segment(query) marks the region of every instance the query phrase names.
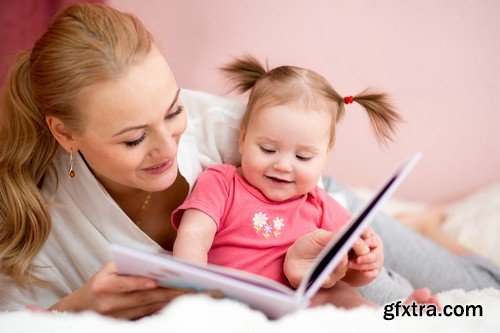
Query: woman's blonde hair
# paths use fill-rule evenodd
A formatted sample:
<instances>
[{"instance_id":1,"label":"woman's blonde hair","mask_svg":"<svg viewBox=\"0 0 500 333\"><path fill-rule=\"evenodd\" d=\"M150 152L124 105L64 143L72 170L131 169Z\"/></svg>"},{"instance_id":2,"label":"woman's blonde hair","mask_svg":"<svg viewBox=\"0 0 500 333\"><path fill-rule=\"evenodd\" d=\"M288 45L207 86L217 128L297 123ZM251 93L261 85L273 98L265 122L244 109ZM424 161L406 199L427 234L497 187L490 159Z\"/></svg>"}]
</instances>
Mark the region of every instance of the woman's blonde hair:
<instances>
[{"instance_id":1,"label":"woman's blonde hair","mask_svg":"<svg viewBox=\"0 0 500 333\"><path fill-rule=\"evenodd\" d=\"M318 111L326 109L332 116L330 136L330 149L334 142L336 124L344 117L346 100L339 94L335 90L324 77L311 70L293 66L280 66L268 71L256 58L248 54L235 60L220 68L234 84L234 88L242 93L251 90L246 110L241 123L241 130L245 131L252 115L265 108L280 105L294 105ZM368 114L374 131L379 142L384 143L388 140L392 140L392 135L395 131L397 122L402 121L402 117L397 113L389 102L388 97L385 93L373 92L367 89L361 93L347 98L348 102L355 101L365 108Z\"/></svg>"},{"instance_id":2,"label":"woman's blonde hair","mask_svg":"<svg viewBox=\"0 0 500 333\"><path fill-rule=\"evenodd\" d=\"M22 53L10 72L2 93L2 106L0 138L0 269L2 273L12 278L21 286L25 287L30 279L33 260L42 248L51 230L50 201L42 196L41 190L53 157L58 146L46 123L46 116L55 116L76 132L84 131L85 115L73 108L75 97L83 88L96 83L116 78L125 73L130 66L139 63L150 51L153 41L152 36L135 16L120 12L107 6L82 3L70 6L58 14L49 28L36 42L31 50Z\"/></svg>"}]
</instances>

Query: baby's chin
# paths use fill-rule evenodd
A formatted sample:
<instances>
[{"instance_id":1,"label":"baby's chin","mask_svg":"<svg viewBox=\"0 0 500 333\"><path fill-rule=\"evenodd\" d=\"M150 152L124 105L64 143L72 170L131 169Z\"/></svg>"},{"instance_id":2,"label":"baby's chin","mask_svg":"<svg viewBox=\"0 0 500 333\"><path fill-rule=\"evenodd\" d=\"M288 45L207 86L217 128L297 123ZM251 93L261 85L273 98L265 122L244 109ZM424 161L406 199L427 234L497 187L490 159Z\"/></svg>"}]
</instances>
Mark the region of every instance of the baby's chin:
<instances>
[{"instance_id":1,"label":"baby's chin","mask_svg":"<svg viewBox=\"0 0 500 333\"><path fill-rule=\"evenodd\" d=\"M265 196L270 200L276 202L282 202L294 199L299 197L303 195L304 194L295 194L297 193L289 194L284 194L268 193L264 193Z\"/></svg>"}]
</instances>

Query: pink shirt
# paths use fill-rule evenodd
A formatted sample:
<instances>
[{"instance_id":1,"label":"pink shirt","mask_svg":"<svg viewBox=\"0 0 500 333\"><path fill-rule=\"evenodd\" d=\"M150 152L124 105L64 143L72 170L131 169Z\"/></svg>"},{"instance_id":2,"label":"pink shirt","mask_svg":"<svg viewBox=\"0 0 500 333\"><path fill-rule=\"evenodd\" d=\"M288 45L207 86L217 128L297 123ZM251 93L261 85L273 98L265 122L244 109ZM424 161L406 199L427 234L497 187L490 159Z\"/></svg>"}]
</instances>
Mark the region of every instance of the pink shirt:
<instances>
[{"instance_id":1,"label":"pink shirt","mask_svg":"<svg viewBox=\"0 0 500 333\"><path fill-rule=\"evenodd\" d=\"M320 228L332 231L348 223L351 217L350 213L346 210L319 187L300 197L281 202L275 202L268 199L242 177L233 165L218 165L207 168L199 177L195 187L186 201L173 213L172 222L177 229L184 210L194 208L202 211L211 217L217 225L217 232L211 249L208 254L208 263L235 268L267 277L287 285L290 285L283 272L283 264L286 252L297 238L313 230Z\"/></svg>"}]
</instances>

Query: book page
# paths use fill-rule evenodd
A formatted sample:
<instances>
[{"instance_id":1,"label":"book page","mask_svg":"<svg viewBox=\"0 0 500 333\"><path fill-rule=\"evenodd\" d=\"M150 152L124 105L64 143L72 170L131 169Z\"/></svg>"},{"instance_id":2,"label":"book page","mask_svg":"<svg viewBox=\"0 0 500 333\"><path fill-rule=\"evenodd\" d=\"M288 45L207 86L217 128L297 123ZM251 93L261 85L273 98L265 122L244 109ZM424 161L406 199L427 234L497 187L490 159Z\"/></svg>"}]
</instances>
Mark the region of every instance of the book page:
<instances>
[{"instance_id":1,"label":"book page","mask_svg":"<svg viewBox=\"0 0 500 333\"><path fill-rule=\"evenodd\" d=\"M113 254L125 255L130 261L123 261L120 266L120 271L136 271L140 270L141 275L145 276L146 273L153 276L167 278L173 283L177 276L173 274L172 267L177 270L189 272L194 275L201 276L214 276L214 278L235 280L247 284L284 294L293 295L295 291L282 284L271 279L244 271L215 265L206 264L204 265L172 257L171 255L156 253L149 253L114 244L113 243L112 248ZM139 260L145 266L140 269L136 266L135 260ZM192 289L200 289L200 285L193 285ZM182 284L187 287L185 283Z\"/></svg>"},{"instance_id":2,"label":"book page","mask_svg":"<svg viewBox=\"0 0 500 333\"><path fill-rule=\"evenodd\" d=\"M117 265L117 272L124 275L143 276L157 280L160 286L195 291L214 291L229 298L245 302L253 308L261 310L273 319L296 310L303 305L294 297L295 291L275 281L246 272L213 265L200 265L162 254L149 253L114 244L111 248L113 256Z\"/></svg>"}]
</instances>

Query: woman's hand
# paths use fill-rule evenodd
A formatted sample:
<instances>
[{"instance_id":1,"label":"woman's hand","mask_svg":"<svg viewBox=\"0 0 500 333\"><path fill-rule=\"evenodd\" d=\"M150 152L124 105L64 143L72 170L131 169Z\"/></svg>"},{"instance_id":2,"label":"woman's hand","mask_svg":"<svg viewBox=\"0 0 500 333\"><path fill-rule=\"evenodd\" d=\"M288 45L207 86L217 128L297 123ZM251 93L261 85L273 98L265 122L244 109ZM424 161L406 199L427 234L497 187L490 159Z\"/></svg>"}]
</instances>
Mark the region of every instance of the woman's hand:
<instances>
[{"instance_id":1,"label":"woman's hand","mask_svg":"<svg viewBox=\"0 0 500 333\"><path fill-rule=\"evenodd\" d=\"M332 232L322 229L317 229L306 234L298 238L288 250L284 262L284 273L292 287L298 287L303 278L308 271L320 252L335 234ZM323 284L322 288L329 288L331 287L346 274L348 262L347 256L345 256L330 276L328 280Z\"/></svg>"},{"instance_id":2,"label":"woman's hand","mask_svg":"<svg viewBox=\"0 0 500 333\"><path fill-rule=\"evenodd\" d=\"M143 277L127 276L121 276L116 273L116 267L114 262L105 266L83 285L83 286L54 305L50 310L67 311L73 311L77 312L87 310L92 310L102 314L118 318L137 319L153 313L159 310L172 299L185 292L170 289L158 288L155 280Z\"/></svg>"}]
</instances>

